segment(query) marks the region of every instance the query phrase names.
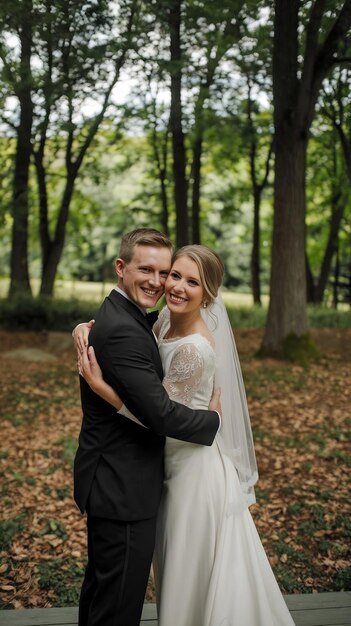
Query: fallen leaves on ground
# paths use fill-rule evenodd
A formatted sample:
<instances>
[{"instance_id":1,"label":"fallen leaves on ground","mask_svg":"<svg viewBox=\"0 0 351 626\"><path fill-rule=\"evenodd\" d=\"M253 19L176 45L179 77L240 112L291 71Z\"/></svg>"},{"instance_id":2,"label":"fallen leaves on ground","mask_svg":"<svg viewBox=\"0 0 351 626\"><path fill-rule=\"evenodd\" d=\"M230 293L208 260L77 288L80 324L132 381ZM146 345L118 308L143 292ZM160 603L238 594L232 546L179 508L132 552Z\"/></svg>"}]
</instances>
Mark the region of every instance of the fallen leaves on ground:
<instances>
[{"instance_id":1,"label":"fallen leaves on ground","mask_svg":"<svg viewBox=\"0 0 351 626\"><path fill-rule=\"evenodd\" d=\"M312 331L322 357L307 368L270 359L261 360L254 357L261 340L261 331L244 329L236 332L239 353L241 358L254 434L260 478L257 488L257 504L250 509L282 590L288 592L336 590L350 588L350 503L347 477L350 463L349 437L350 415L350 387L349 383L351 330L323 329ZM86 557L85 521L74 504L72 494L72 462L76 448L81 418L76 360L69 335L64 333L12 333L0 331L1 417L0 465L1 481L0 550L0 586L1 606L9 608L60 606L77 603ZM151 578L147 594L148 601L155 599Z\"/></svg>"}]
</instances>

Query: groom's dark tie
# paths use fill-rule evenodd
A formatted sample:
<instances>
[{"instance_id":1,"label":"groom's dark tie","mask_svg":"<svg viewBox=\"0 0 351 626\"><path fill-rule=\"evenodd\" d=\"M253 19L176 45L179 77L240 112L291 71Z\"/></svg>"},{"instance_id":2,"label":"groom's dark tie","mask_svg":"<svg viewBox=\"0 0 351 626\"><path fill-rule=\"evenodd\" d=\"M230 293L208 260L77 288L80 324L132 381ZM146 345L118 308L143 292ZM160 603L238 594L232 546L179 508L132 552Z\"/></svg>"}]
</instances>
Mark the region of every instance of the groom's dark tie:
<instances>
[{"instance_id":1,"label":"groom's dark tie","mask_svg":"<svg viewBox=\"0 0 351 626\"><path fill-rule=\"evenodd\" d=\"M155 310L148 313L147 312L145 317L151 328L157 320L158 319L159 311Z\"/></svg>"}]
</instances>

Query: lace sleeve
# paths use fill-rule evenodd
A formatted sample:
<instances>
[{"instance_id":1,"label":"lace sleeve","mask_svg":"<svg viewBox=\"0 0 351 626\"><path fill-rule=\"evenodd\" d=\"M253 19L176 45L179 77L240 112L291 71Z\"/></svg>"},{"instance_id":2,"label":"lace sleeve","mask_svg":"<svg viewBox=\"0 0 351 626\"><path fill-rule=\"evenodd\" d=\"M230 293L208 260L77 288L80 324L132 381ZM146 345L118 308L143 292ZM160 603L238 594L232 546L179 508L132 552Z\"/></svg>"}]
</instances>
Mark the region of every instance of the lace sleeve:
<instances>
[{"instance_id":1,"label":"lace sleeve","mask_svg":"<svg viewBox=\"0 0 351 626\"><path fill-rule=\"evenodd\" d=\"M153 330L155 334L158 339L162 338L169 326L169 310L165 306L160 312L158 319L155 323L153 327Z\"/></svg>"},{"instance_id":2,"label":"lace sleeve","mask_svg":"<svg viewBox=\"0 0 351 626\"><path fill-rule=\"evenodd\" d=\"M163 381L163 384L171 399L188 406L200 386L203 370L203 359L195 344L184 344L175 350L169 369Z\"/></svg>"}]
</instances>

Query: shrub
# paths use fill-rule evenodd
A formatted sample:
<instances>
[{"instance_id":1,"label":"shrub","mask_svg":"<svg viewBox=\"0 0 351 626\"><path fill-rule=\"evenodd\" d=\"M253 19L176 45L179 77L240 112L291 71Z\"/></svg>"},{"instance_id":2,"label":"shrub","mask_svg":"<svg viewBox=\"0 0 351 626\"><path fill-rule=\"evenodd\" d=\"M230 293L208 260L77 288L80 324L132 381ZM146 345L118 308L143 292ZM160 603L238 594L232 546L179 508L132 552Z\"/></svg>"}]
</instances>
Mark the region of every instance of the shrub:
<instances>
[{"instance_id":1,"label":"shrub","mask_svg":"<svg viewBox=\"0 0 351 626\"><path fill-rule=\"evenodd\" d=\"M87 301L74 298L70 299L53 299L49 297L39 296L34 298L27 295L23 295L8 299L0 299L0 328L14 330L46 330L69 331L80 321L92 319L100 303L96 301ZM231 303L226 303L227 309L230 320L234 328L263 328L266 322L267 308L255 306L237 306ZM346 328L351 326L351 316L349 311L314 306L308 308L310 327L323 327Z\"/></svg>"},{"instance_id":2,"label":"shrub","mask_svg":"<svg viewBox=\"0 0 351 626\"><path fill-rule=\"evenodd\" d=\"M60 300L42 296L34 298L22 295L15 298L0 300L0 326L2 329L17 330L46 330L69 331L78 323L82 321L91 319L94 315L98 307L97 303L81 301L75 299L67 300Z\"/></svg>"}]
</instances>

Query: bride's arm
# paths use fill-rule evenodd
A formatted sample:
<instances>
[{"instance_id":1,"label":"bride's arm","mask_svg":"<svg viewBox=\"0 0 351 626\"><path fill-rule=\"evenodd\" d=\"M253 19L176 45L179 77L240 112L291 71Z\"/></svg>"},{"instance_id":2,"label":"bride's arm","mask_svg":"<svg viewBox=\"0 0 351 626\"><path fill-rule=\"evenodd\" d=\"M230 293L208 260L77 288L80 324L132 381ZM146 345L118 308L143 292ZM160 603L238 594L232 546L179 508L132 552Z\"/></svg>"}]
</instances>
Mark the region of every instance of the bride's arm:
<instances>
[{"instance_id":1,"label":"bride's arm","mask_svg":"<svg viewBox=\"0 0 351 626\"><path fill-rule=\"evenodd\" d=\"M91 345L89 348L84 348L83 351L78 353L78 363L79 373L87 382L93 391L113 406L119 411L123 404L119 396L109 384L104 381L101 369L96 359L94 349Z\"/></svg>"},{"instance_id":2,"label":"bride's arm","mask_svg":"<svg viewBox=\"0 0 351 626\"><path fill-rule=\"evenodd\" d=\"M118 413L146 428L127 408L122 402L118 394L109 384L104 381L101 369L96 359L94 349L91 345L88 349L86 348L78 354L78 362L79 372L90 386L92 390L106 401L116 408Z\"/></svg>"},{"instance_id":3,"label":"bride's arm","mask_svg":"<svg viewBox=\"0 0 351 626\"><path fill-rule=\"evenodd\" d=\"M100 367L96 359L93 347L88 347L88 340L90 331L96 321L92 319L88 322L79 324L72 330L72 335L75 347L77 351L78 359L78 367L80 375L82 375L93 391L117 409L117 411L121 409L123 403L116 392L104 381Z\"/></svg>"}]
</instances>

